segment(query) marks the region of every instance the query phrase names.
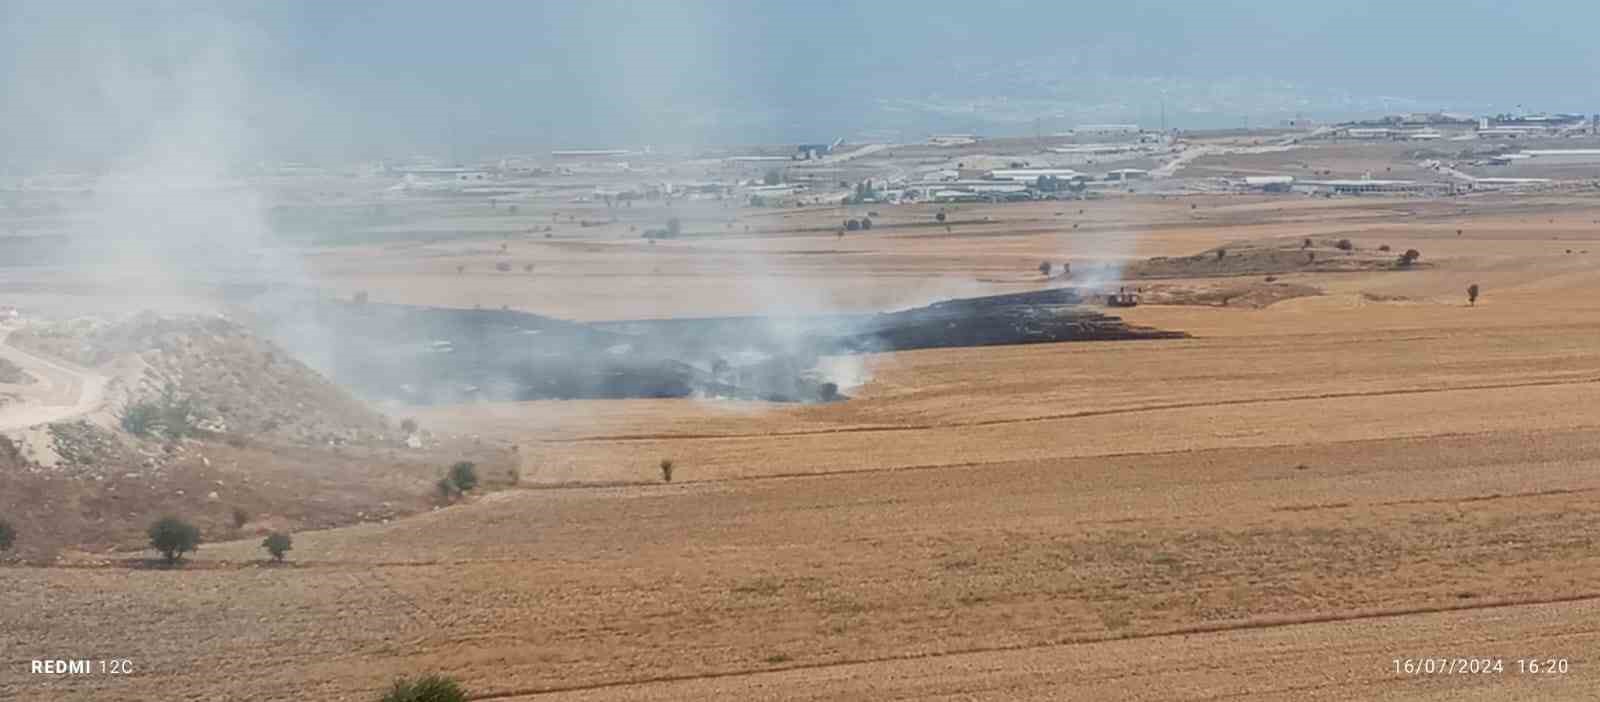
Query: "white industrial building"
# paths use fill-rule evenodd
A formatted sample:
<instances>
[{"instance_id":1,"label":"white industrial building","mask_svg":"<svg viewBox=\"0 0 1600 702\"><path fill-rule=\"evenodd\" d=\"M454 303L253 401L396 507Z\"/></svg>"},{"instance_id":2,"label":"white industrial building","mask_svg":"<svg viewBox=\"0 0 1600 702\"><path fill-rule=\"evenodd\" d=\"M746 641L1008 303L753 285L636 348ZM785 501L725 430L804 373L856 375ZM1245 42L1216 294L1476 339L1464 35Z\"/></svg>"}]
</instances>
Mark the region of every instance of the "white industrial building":
<instances>
[{"instance_id":1,"label":"white industrial building","mask_svg":"<svg viewBox=\"0 0 1600 702\"><path fill-rule=\"evenodd\" d=\"M1074 135L1093 135L1097 136L1137 134L1141 131L1140 126L1133 124L1092 124L1075 126L1070 132Z\"/></svg>"},{"instance_id":2,"label":"white industrial building","mask_svg":"<svg viewBox=\"0 0 1600 702\"><path fill-rule=\"evenodd\" d=\"M1447 184L1404 180L1366 179L1339 179L1335 180L1303 181L1301 184L1309 187L1313 192L1343 194L1385 194L1408 193L1418 194L1450 190L1451 186Z\"/></svg>"},{"instance_id":3,"label":"white industrial building","mask_svg":"<svg viewBox=\"0 0 1600 702\"><path fill-rule=\"evenodd\" d=\"M1106 173L1105 180L1110 181L1123 181L1141 179L1149 178L1149 171L1144 169L1127 168L1112 170Z\"/></svg>"},{"instance_id":4,"label":"white industrial building","mask_svg":"<svg viewBox=\"0 0 1600 702\"><path fill-rule=\"evenodd\" d=\"M989 177L998 180L1005 180L1021 182L1034 182L1041 177L1053 177L1058 179L1067 180L1075 178L1086 178L1086 175L1073 169L1065 168L1021 168L1019 169L996 169L989 172Z\"/></svg>"},{"instance_id":5,"label":"white industrial building","mask_svg":"<svg viewBox=\"0 0 1600 702\"><path fill-rule=\"evenodd\" d=\"M1532 149L1521 152L1529 158L1527 165L1579 165L1600 164L1600 149Z\"/></svg>"}]
</instances>

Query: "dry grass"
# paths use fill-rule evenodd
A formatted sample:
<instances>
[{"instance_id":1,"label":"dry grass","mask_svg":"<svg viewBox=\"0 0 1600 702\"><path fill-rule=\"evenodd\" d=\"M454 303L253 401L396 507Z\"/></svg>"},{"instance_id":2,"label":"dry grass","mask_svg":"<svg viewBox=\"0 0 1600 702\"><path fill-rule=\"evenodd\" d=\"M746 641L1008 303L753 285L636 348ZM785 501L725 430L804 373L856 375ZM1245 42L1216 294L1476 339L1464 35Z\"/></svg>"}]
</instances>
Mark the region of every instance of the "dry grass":
<instances>
[{"instance_id":1,"label":"dry grass","mask_svg":"<svg viewBox=\"0 0 1600 702\"><path fill-rule=\"evenodd\" d=\"M1588 216L1587 203L1542 202L1538 224L1519 222L1529 202L1511 201L1463 215L1456 203L1409 203L1423 214L1394 216L1392 202L1285 205L1246 200L1212 202L1210 215L1243 223L1189 223L1179 202L1084 216L1174 224L1140 233L1141 256L1189 253L1240 238L1237 226L1419 248L1434 269L1297 276L1327 292L1254 309L1144 306L1126 312L1132 322L1195 332L1194 340L922 351L870 359L875 378L852 402L810 407L679 401L557 402L428 409L421 424L518 443L523 487L392 523L297 534L288 567L261 567L255 541L204 545L190 572L41 568L0 569L0 585L31 606L0 630L0 647L28 655L139 656L141 676L49 681L0 677L0 696L106 699L283 695L363 700L399 673L448 669L477 693L516 696L572 688L566 699L628 699L937 697L1166 699L1194 696L1461 699L1592 697L1597 574L1600 363L1594 295L1600 291L1600 260L1551 253L1550 228ZM936 269L971 278L1027 271L1071 233L1008 233L996 224L992 236L896 239L882 233L838 242L784 236L783 247L848 246L870 253L813 255L778 267L838 285L854 303L909 294ZM1573 672L1565 676L1396 677L1391 658L1425 656L1569 657ZM736 277L718 258L661 257L674 276L657 313L718 312L748 301L710 291ZM598 316L633 284L665 285L653 272L600 282L575 273L543 302L576 316ZM550 248L542 254L584 270L614 253ZM767 246L761 239L661 243L672 248ZM371 271L342 269L332 280L379 291ZM1466 308L1462 280L1484 284L1478 307ZM452 296L421 279L404 294ZM658 480L663 455L679 466L671 485ZM476 293L512 290L489 280ZM722 274L690 280L704 266Z\"/></svg>"}]
</instances>

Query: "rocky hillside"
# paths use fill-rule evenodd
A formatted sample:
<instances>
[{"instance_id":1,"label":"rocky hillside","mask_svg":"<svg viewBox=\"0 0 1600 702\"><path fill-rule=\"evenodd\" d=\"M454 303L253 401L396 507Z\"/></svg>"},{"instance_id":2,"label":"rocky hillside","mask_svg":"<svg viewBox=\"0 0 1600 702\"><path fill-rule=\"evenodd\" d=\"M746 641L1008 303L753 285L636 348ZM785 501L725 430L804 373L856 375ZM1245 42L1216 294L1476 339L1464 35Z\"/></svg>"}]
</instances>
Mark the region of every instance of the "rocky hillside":
<instances>
[{"instance_id":1,"label":"rocky hillside","mask_svg":"<svg viewBox=\"0 0 1600 702\"><path fill-rule=\"evenodd\" d=\"M12 334L11 343L87 366L98 367L117 359L136 357L143 367L136 377L120 377L109 394L116 412L137 403L174 395L190 402L197 425L214 433L283 439L308 444L336 444L392 438L385 418L279 348L236 323L220 316L168 316L144 314L113 323L84 320L37 326Z\"/></svg>"}]
</instances>

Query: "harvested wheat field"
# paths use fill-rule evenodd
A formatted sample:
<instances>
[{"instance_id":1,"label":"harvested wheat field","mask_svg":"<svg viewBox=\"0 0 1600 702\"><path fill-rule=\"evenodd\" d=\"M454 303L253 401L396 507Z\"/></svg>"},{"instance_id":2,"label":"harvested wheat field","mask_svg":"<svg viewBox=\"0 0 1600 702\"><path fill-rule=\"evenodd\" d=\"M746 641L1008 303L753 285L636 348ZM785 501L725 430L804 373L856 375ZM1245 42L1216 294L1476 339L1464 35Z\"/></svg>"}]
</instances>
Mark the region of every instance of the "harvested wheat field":
<instances>
[{"instance_id":1,"label":"harvested wheat field","mask_svg":"<svg viewBox=\"0 0 1600 702\"><path fill-rule=\"evenodd\" d=\"M1032 290L1059 284L1033 270L1040 260L1071 260L1076 236L1121 241L1122 261L1198 256L1192 276L1166 262L1159 278L1123 282L1194 293L1115 312L1134 324L1188 332L1192 338L935 349L845 357L858 381L840 402L809 404L683 399L500 402L405 409L426 429L514 447L521 482L412 517L297 534L288 564L265 564L256 539L205 544L182 569L159 569L124 560L3 568L0 696L9 699L368 700L398 675L447 670L481 700L895 699L1594 699L1600 686L1600 230L1592 198L1493 196L1452 200L1199 197L1064 203L964 206L954 229L886 226L929 218L918 206L884 206L883 227L846 237L793 225L650 244L612 231L513 242L546 277L496 272L488 243L319 249L307 264L329 288L397 303L518 308L578 320L750 313L796 289L794 305L856 310L918 305L941 296ZM41 678L17 675L19 657L132 658L136 675ZM1418 659L1500 660L1488 673L1406 673ZM1244 305L1212 292L1243 283L1297 286ZM1373 263L1330 268L1298 264L1299 249ZM1387 260L1410 248L1422 253L1416 266L1396 267ZM1469 307L1464 289L1474 282L1484 294Z\"/></svg>"}]
</instances>

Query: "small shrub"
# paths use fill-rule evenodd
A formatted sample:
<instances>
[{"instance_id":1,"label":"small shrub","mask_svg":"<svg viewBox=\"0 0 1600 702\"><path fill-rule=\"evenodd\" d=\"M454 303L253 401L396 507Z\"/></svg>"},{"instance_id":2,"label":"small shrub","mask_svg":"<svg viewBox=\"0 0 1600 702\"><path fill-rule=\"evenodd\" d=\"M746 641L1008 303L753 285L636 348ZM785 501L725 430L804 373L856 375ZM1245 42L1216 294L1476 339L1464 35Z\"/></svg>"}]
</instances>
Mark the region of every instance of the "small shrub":
<instances>
[{"instance_id":1,"label":"small shrub","mask_svg":"<svg viewBox=\"0 0 1600 702\"><path fill-rule=\"evenodd\" d=\"M455 486L448 477L437 480L436 488L441 498L448 500L457 494L457 490Z\"/></svg>"},{"instance_id":2,"label":"small shrub","mask_svg":"<svg viewBox=\"0 0 1600 702\"><path fill-rule=\"evenodd\" d=\"M1475 303L1479 296L1480 290L1479 286L1475 283L1468 285L1467 292L1470 306L1475 306Z\"/></svg>"},{"instance_id":3,"label":"small shrub","mask_svg":"<svg viewBox=\"0 0 1600 702\"><path fill-rule=\"evenodd\" d=\"M1378 251L1383 252L1391 252L1391 247L1387 244L1383 244L1378 247Z\"/></svg>"},{"instance_id":4,"label":"small shrub","mask_svg":"<svg viewBox=\"0 0 1600 702\"><path fill-rule=\"evenodd\" d=\"M872 219L863 217L860 221L860 228L863 230L870 230L872 227Z\"/></svg>"},{"instance_id":5,"label":"small shrub","mask_svg":"<svg viewBox=\"0 0 1600 702\"><path fill-rule=\"evenodd\" d=\"M479 481L474 463L467 461L460 461L451 466L447 477L450 483L460 492L464 493L476 487Z\"/></svg>"},{"instance_id":6,"label":"small shrub","mask_svg":"<svg viewBox=\"0 0 1600 702\"><path fill-rule=\"evenodd\" d=\"M1216 253L1216 258L1219 262L1224 259L1227 253L1225 249L1218 249Z\"/></svg>"},{"instance_id":7,"label":"small shrub","mask_svg":"<svg viewBox=\"0 0 1600 702\"><path fill-rule=\"evenodd\" d=\"M419 427L417 421L413 418L405 418L400 423L399 427L402 432L409 435L417 432Z\"/></svg>"},{"instance_id":8,"label":"small shrub","mask_svg":"<svg viewBox=\"0 0 1600 702\"><path fill-rule=\"evenodd\" d=\"M465 702L468 698L467 694L456 680L437 674L428 674L413 680L403 678L395 681L392 687L380 698L380 702Z\"/></svg>"},{"instance_id":9,"label":"small shrub","mask_svg":"<svg viewBox=\"0 0 1600 702\"><path fill-rule=\"evenodd\" d=\"M164 388L158 400L143 400L132 403L126 408L119 419L120 426L130 434L141 437L150 437L159 433L170 439L180 439L192 433L195 427L193 416L195 411L193 402L187 398L179 398L175 385L169 383Z\"/></svg>"},{"instance_id":10,"label":"small shrub","mask_svg":"<svg viewBox=\"0 0 1600 702\"><path fill-rule=\"evenodd\" d=\"M141 401L129 405L123 413L120 419L120 423L123 429L134 436L147 437L153 433L157 425L160 412L154 403L147 401Z\"/></svg>"},{"instance_id":11,"label":"small shrub","mask_svg":"<svg viewBox=\"0 0 1600 702\"><path fill-rule=\"evenodd\" d=\"M1397 259L1397 266L1404 268L1408 268L1412 266L1421 255L1416 249L1409 249Z\"/></svg>"},{"instance_id":12,"label":"small shrub","mask_svg":"<svg viewBox=\"0 0 1600 702\"><path fill-rule=\"evenodd\" d=\"M672 481L674 466L674 462L670 459L662 459L659 464L659 468L664 482L669 483Z\"/></svg>"},{"instance_id":13,"label":"small shrub","mask_svg":"<svg viewBox=\"0 0 1600 702\"><path fill-rule=\"evenodd\" d=\"M1353 241L1352 243L1350 239L1340 239L1336 244L1337 248L1344 251L1350 251L1354 249Z\"/></svg>"},{"instance_id":14,"label":"small shrub","mask_svg":"<svg viewBox=\"0 0 1600 702\"><path fill-rule=\"evenodd\" d=\"M16 532L13 526L6 520L0 518L0 552L10 551L15 544Z\"/></svg>"},{"instance_id":15,"label":"small shrub","mask_svg":"<svg viewBox=\"0 0 1600 702\"><path fill-rule=\"evenodd\" d=\"M935 217L936 221L941 223L945 222L947 218L946 213L941 211L942 212L937 213Z\"/></svg>"},{"instance_id":16,"label":"small shrub","mask_svg":"<svg viewBox=\"0 0 1600 702\"><path fill-rule=\"evenodd\" d=\"M250 516L246 511L241 508L234 508L231 513L232 522L235 529L241 529L249 520Z\"/></svg>"},{"instance_id":17,"label":"small shrub","mask_svg":"<svg viewBox=\"0 0 1600 702\"><path fill-rule=\"evenodd\" d=\"M1313 246L1313 242L1309 237L1303 240L1302 248L1305 249L1309 248Z\"/></svg>"},{"instance_id":18,"label":"small shrub","mask_svg":"<svg viewBox=\"0 0 1600 702\"><path fill-rule=\"evenodd\" d=\"M197 550L201 540L198 528L175 517L169 516L156 521L147 531L151 546L163 555L168 564L174 564L180 560L185 553Z\"/></svg>"},{"instance_id":19,"label":"small shrub","mask_svg":"<svg viewBox=\"0 0 1600 702\"><path fill-rule=\"evenodd\" d=\"M1038 269L1042 275L1048 276L1052 268L1051 262L1043 261L1038 265Z\"/></svg>"},{"instance_id":20,"label":"small shrub","mask_svg":"<svg viewBox=\"0 0 1600 702\"><path fill-rule=\"evenodd\" d=\"M269 554L275 562L283 562L286 553L292 549L292 539L288 534L281 532L271 532L263 541L261 545Z\"/></svg>"}]
</instances>

